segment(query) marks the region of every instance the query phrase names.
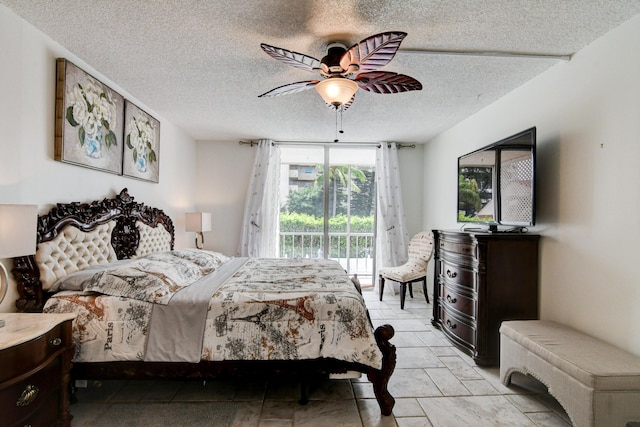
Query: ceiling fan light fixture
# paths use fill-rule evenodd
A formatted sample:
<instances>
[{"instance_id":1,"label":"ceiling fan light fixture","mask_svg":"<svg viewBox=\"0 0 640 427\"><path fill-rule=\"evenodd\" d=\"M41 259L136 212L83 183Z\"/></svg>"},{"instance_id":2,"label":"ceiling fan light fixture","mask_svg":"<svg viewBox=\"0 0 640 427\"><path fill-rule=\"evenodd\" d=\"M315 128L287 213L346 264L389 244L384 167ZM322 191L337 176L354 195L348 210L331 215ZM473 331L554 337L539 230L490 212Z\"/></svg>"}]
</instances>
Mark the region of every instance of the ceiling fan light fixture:
<instances>
[{"instance_id":1,"label":"ceiling fan light fixture","mask_svg":"<svg viewBox=\"0 0 640 427\"><path fill-rule=\"evenodd\" d=\"M315 87L318 92L326 103L337 107L349 102L355 94L358 89L358 84L353 80L347 78L336 76L320 81Z\"/></svg>"}]
</instances>

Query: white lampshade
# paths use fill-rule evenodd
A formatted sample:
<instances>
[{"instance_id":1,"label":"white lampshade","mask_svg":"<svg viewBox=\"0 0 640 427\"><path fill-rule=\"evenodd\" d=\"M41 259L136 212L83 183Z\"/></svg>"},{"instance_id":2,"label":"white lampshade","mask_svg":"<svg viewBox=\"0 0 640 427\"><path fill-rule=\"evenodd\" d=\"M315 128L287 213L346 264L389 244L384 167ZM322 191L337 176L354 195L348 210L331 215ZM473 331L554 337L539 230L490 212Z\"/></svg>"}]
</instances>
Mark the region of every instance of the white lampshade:
<instances>
[{"instance_id":1,"label":"white lampshade","mask_svg":"<svg viewBox=\"0 0 640 427\"><path fill-rule=\"evenodd\" d=\"M0 258L9 258L34 254L36 252L37 236L37 205L4 204L0 204ZM7 268L0 262L0 304L4 300L9 284L9 278ZM4 321L0 321L0 327L4 327Z\"/></svg>"},{"instance_id":2,"label":"white lampshade","mask_svg":"<svg viewBox=\"0 0 640 427\"><path fill-rule=\"evenodd\" d=\"M318 82L315 87L318 92L326 103L331 105L338 106L348 103L354 95L358 89L358 84L354 81L350 79L342 77L332 77Z\"/></svg>"},{"instance_id":3,"label":"white lampshade","mask_svg":"<svg viewBox=\"0 0 640 427\"><path fill-rule=\"evenodd\" d=\"M186 214L185 224L186 226L186 231L195 232L200 232L211 231L211 213L203 212L191 212Z\"/></svg>"},{"instance_id":4,"label":"white lampshade","mask_svg":"<svg viewBox=\"0 0 640 427\"><path fill-rule=\"evenodd\" d=\"M0 258L7 258L34 254L36 252L37 234L37 205L0 204Z\"/></svg>"}]
</instances>

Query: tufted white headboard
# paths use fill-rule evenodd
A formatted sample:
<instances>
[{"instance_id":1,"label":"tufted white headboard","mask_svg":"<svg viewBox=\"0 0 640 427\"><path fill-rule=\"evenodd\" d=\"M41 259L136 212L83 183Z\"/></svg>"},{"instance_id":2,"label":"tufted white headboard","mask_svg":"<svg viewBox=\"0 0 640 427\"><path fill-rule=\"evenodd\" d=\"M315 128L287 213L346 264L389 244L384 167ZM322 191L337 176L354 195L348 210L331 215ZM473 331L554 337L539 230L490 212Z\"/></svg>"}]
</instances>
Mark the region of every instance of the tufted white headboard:
<instances>
[{"instance_id":1,"label":"tufted white headboard","mask_svg":"<svg viewBox=\"0 0 640 427\"><path fill-rule=\"evenodd\" d=\"M113 198L108 198L90 203L79 203L57 204L48 214L39 216L37 235L38 247L35 255L15 258L13 273L18 285L19 299L15 302L19 311L41 311L46 299L46 292L58 279L92 265L108 263L120 259L133 258L156 252L171 250L174 245L174 228L172 220L161 210L136 202L125 189Z\"/></svg>"},{"instance_id":2,"label":"tufted white headboard","mask_svg":"<svg viewBox=\"0 0 640 427\"><path fill-rule=\"evenodd\" d=\"M155 227L151 227L139 221L135 223L140 236L139 243L133 258L141 257L148 254L170 250L172 248L173 236L160 224Z\"/></svg>"},{"instance_id":3,"label":"tufted white headboard","mask_svg":"<svg viewBox=\"0 0 640 427\"><path fill-rule=\"evenodd\" d=\"M98 226L93 230L86 232L72 226L68 226L52 240L38 244L35 256L35 261L38 267L43 290L48 290L56 281L65 276L93 265L110 263L118 259L111 243L112 232L117 221L112 221ZM171 235L161 223L155 227L151 227L137 220L136 227L139 232L139 242L133 259L151 253L166 251L171 249Z\"/></svg>"},{"instance_id":4,"label":"tufted white headboard","mask_svg":"<svg viewBox=\"0 0 640 427\"><path fill-rule=\"evenodd\" d=\"M39 269L41 283L44 290L48 290L56 281L67 275L84 269L92 265L109 263L118 259L110 242L112 232L116 221L111 221L97 226L93 231L85 232L72 226L67 226L52 240L38 244L35 256L35 261Z\"/></svg>"}]
</instances>

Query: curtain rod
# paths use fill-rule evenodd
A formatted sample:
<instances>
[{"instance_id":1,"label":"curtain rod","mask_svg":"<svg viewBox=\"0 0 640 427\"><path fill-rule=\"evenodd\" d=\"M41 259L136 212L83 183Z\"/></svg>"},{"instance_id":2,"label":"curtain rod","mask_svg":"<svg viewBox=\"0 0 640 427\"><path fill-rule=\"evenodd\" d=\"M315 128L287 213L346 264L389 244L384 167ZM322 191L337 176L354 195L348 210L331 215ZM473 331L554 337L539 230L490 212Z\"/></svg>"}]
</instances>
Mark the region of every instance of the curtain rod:
<instances>
[{"instance_id":1,"label":"curtain rod","mask_svg":"<svg viewBox=\"0 0 640 427\"><path fill-rule=\"evenodd\" d=\"M304 142L284 141L274 141L272 145L333 145L336 143L322 142L314 142L308 141ZM380 147L381 143L363 142L351 142L349 143L341 143L335 146L373 146ZM260 142L251 140L249 141L240 140L238 144L243 145L257 146ZM410 148L415 149L417 144L408 144L396 143L396 147L399 149L404 148Z\"/></svg>"},{"instance_id":2,"label":"curtain rod","mask_svg":"<svg viewBox=\"0 0 640 427\"><path fill-rule=\"evenodd\" d=\"M473 56L488 57L516 58L535 59L547 59L565 61L569 61L573 58L571 54L551 54L537 53L519 52L497 51L484 51L464 50L452 51L433 49L398 49L397 54L412 54L435 55Z\"/></svg>"}]
</instances>

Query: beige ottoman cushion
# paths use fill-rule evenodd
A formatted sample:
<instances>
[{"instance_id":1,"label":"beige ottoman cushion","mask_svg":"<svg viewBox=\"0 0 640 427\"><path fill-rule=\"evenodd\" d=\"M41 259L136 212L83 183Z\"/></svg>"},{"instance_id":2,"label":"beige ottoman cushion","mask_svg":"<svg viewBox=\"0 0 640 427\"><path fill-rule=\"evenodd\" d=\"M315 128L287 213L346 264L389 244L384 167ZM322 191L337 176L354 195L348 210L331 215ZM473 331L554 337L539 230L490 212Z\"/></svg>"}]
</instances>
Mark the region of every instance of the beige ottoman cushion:
<instances>
[{"instance_id":1,"label":"beige ottoman cushion","mask_svg":"<svg viewBox=\"0 0 640 427\"><path fill-rule=\"evenodd\" d=\"M503 322L500 332L586 385L599 390L638 390L640 386L640 357L633 355L605 342L555 322L554 321L511 321Z\"/></svg>"},{"instance_id":2,"label":"beige ottoman cushion","mask_svg":"<svg viewBox=\"0 0 640 427\"><path fill-rule=\"evenodd\" d=\"M529 320L503 322L500 329L500 377L504 385L509 385L512 373L519 372L533 376L546 385L549 391L565 409L574 425L580 427L597 427L624 426L627 422L640 420L640 358L614 346L564 325L549 321Z\"/></svg>"}]
</instances>

